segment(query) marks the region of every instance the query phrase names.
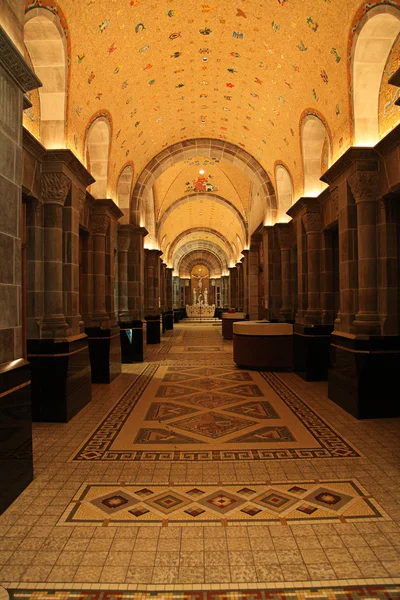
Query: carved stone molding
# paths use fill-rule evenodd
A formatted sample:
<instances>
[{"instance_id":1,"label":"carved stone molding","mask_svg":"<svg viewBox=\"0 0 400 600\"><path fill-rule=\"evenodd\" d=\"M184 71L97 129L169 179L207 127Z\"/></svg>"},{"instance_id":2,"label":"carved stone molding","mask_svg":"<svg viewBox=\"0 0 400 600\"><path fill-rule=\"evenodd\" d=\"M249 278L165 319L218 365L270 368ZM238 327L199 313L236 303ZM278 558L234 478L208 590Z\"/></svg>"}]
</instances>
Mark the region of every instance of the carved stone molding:
<instances>
[{"instance_id":1,"label":"carved stone molding","mask_svg":"<svg viewBox=\"0 0 400 600\"><path fill-rule=\"evenodd\" d=\"M78 201L78 211L80 212L83 210L86 203L86 190L79 190Z\"/></svg>"},{"instance_id":2,"label":"carved stone molding","mask_svg":"<svg viewBox=\"0 0 400 600\"><path fill-rule=\"evenodd\" d=\"M305 213L302 217L302 221L307 234L312 233L321 232L321 217L320 213Z\"/></svg>"},{"instance_id":3,"label":"carved stone molding","mask_svg":"<svg viewBox=\"0 0 400 600\"><path fill-rule=\"evenodd\" d=\"M283 228L281 227L276 227L276 231L279 244L281 250L291 250L295 243L295 238L293 230L291 226Z\"/></svg>"},{"instance_id":4,"label":"carved stone molding","mask_svg":"<svg viewBox=\"0 0 400 600\"><path fill-rule=\"evenodd\" d=\"M41 180L41 193L42 199L46 202L52 202L62 204L64 203L71 187L71 180L63 173L50 172L48 173L42 173Z\"/></svg>"},{"instance_id":5,"label":"carved stone molding","mask_svg":"<svg viewBox=\"0 0 400 600\"><path fill-rule=\"evenodd\" d=\"M371 200L369 201L377 200L379 187L378 176L377 171L357 171L347 179L353 196L356 202L364 200Z\"/></svg>"},{"instance_id":6,"label":"carved stone molding","mask_svg":"<svg viewBox=\"0 0 400 600\"><path fill-rule=\"evenodd\" d=\"M338 205L339 199L339 192L338 187L335 187L330 193L330 198L335 208L336 215L338 218L339 214L339 203Z\"/></svg>"},{"instance_id":7,"label":"carved stone molding","mask_svg":"<svg viewBox=\"0 0 400 600\"><path fill-rule=\"evenodd\" d=\"M98 235L106 235L110 222L109 216L105 214L92 214L90 220L90 230L91 234Z\"/></svg>"},{"instance_id":8,"label":"carved stone molding","mask_svg":"<svg viewBox=\"0 0 400 600\"><path fill-rule=\"evenodd\" d=\"M24 93L42 86L42 83L32 70L14 44L1 25L0 27L0 64Z\"/></svg>"},{"instance_id":9,"label":"carved stone molding","mask_svg":"<svg viewBox=\"0 0 400 600\"><path fill-rule=\"evenodd\" d=\"M131 240L130 232L125 230L126 231L118 229L118 251L121 252L126 252L128 251L130 246Z\"/></svg>"},{"instance_id":10,"label":"carved stone molding","mask_svg":"<svg viewBox=\"0 0 400 600\"><path fill-rule=\"evenodd\" d=\"M46 150L44 146L23 126L23 149L29 152L36 159L41 162L46 154Z\"/></svg>"},{"instance_id":11,"label":"carved stone molding","mask_svg":"<svg viewBox=\"0 0 400 600\"><path fill-rule=\"evenodd\" d=\"M71 150L67 149L51 149L46 151L45 163L64 163L80 181L86 187L94 183L95 180L89 172Z\"/></svg>"}]
</instances>

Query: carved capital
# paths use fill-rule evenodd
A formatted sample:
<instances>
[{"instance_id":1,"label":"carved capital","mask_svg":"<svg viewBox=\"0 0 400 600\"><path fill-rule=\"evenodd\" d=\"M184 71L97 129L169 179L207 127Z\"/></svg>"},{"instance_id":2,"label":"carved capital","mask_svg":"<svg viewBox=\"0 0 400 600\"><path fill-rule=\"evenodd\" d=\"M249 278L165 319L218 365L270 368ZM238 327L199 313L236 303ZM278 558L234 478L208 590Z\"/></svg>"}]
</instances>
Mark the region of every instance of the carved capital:
<instances>
[{"instance_id":1,"label":"carved capital","mask_svg":"<svg viewBox=\"0 0 400 600\"><path fill-rule=\"evenodd\" d=\"M108 215L104 214L92 214L90 220L90 230L91 234L96 235L106 235L109 226L110 220Z\"/></svg>"},{"instance_id":2,"label":"carved capital","mask_svg":"<svg viewBox=\"0 0 400 600\"><path fill-rule=\"evenodd\" d=\"M330 193L330 198L335 209L336 215L338 218L339 212L339 192L338 187L335 187Z\"/></svg>"},{"instance_id":3,"label":"carved capital","mask_svg":"<svg viewBox=\"0 0 400 600\"><path fill-rule=\"evenodd\" d=\"M294 246L295 240L293 231L291 227L287 227L283 228L277 228L277 236L278 240L281 250L290 250Z\"/></svg>"},{"instance_id":4,"label":"carved capital","mask_svg":"<svg viewBox=\"0 0 400 600\"><path fill-rule=\"evenodd\" d=\"M347 179L353 196L356 202L368 200L370 201L377 200L378 196L378 175L377 171L357 171Z\"/></svg>"},{"instance_id":5,"label":"carved capital","mask_svg":"<svg viewBox=\"0 0 400 600\"><path fill-rule=\"evenodd\" d=\"M307 234L312 233L316 233L321 231L321 218L320 213L305 213L302 217L302 221Z\"/></svg>"},{"instance_id":6,"label":"carved capital","mask_svg":"<svg viewBox=\"0 0 400 600\"><path fill-rule=\"evenodd\" d=\"M71 181L63 172L51 172L47 173L43 173L41 177L41 193L42 199L46 202L61 204L65 204L64 203L71 187Z\"/></svg>"},{"instance_id":7,"label":"carved capital","mask_svg":"<svg viewBox=\"0 0 400 600\"><path fill-rule=\"evenodd\" d=\"M78 210L80 213L83 209L85 205L86 201L86 190L79 190L78 201Z\"/></svg>"}]
</instances>

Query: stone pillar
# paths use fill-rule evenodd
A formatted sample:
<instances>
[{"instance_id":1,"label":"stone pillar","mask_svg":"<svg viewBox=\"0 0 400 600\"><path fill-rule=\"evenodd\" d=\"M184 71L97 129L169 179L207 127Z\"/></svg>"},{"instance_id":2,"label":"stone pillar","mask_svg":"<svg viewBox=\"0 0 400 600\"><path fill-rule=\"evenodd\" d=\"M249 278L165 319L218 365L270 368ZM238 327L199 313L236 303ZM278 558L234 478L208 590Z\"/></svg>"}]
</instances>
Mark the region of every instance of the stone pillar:
<instances>
[{"instance_id":1,"label":"stone pillar","mask_svg":"<svg viewBox=\"0 0 400 600\"><path fill-rule=\"evenodd\" d=\"M264 273L264 295L266 306L266 318L272 321L278 321L280 308L282 304L281 295L281 254L276 232L275 227L269 226L264 226L262 230L263 249L264 263L263 267Z\"/></svg>"},{"instance_id":2,"label":"stone pillar","mask_svg":"<svg viewBox=\"0 0 400 600\"><path fill-rule=\"evenodd\" d=\"M251 242L250 249L246 257L247 265L247 284L248 306L248 311L250 320L257 320L259 316L259 243L261 243L261 236L257 236L253 235L251 238Z\"/></svg>"},{"instance_id":3,"label":"stone pillar","mask_svg":"<svg viewBox=\"0 0 400 600\"><path fill-rule=\"evenodd\" d=\"M242 265L243 283L243 312L249 315L250 309L250 305L249 282L250 257L250 250L242 250L243 257L241 260ZM258 281L257 283L257 290L258 288Z\"/></svg>"},{"instance_id":4,"label":"stone pillar","mask_svg":"<svg viewBox=\"0 0 400 600\"><path fill-rule=\"evenodd\" d=\"M160 343L160 308L159 304L160 294L160 257L162 253L160 250L152 249L145 249L145 317L147 324L147 344Z\"/></svg>"},{"instance_id":5,"label":"stone pillar","mask_svg":"<svg viewBox=\"0 0 400 600\"><path fill-rule=\"evenodd\" d=\"M131 241L130 229L123 225L120 225L118 229L118 298L119 302L118 313L118 320L121 322L126 322L130 320L130 316L128 304L128 252Z\"/></svg>"},{"instance_id":6,"label":"stone pillar","mask_svg":"<svg viewBox=\"0 0 400 600\"><path fill-rule=\"evenodd\" d=\"M307 256L307 309L305 313L304 318L306 324L320 324L322 315L320 299L320 284L321 268L320 264L321 244L321 217L319 213L315 212L307 212L302 216L302 220L306 234Z\"/></svg>"},{"instance_id":7,"label":"stone pillar","mask_svg":"<svg viewBox=\"0 0 400 600\"><path fill-rule=\"evenodd\" d=\"M244 298L243 294L244 290L243 281L243 266L242 262L238 262L237 264L236 262L237 274L237 302L239 311L244 311Z\"/></svg>"},{"instance_id":8,"label":"stone pillar","mask_svg":"<svg viewBox=\"0 0 400 600\"><path fill-rule=\"evenodd\" d=\"M357 211L357 235L358 257L358 310L353 324L358 334L371 335L380 335L381 327L378 310L377 273L377 210L378 188L378 173L374 171L356 171L348 180L351 191L356 203Z\"/></svg>"},{"instance_id":9,"label":"stone pillar","mask_svg":"<svg viewBox=\"0 0 400 600\"><path fill-rule=\"evenodd\" d=\"M0 247L3 263L0 275L0 426L5 433L0 439L0 514L4 511L33 479L30 368L25 358L26 354L21 308L23 304L21 259L22 201L21 185L22 169L22 114L24 93L41 85L17 48L16 43L23 52L23 21L24 6L22 2L2 2L1 19L11 37L0 26L0 228Z\"/></svg>"},{"instance_id":10,"label":"stone pillar","mask_svg":"<svg viewBox=\"0 0 400 600\"><path fill-rule=\"evenodd\" d=\"M293 292L291 266L291 254L294 243L293 229L292 224L282 224L284 223L275 225L281 254L281 292L282 304L279 313L279 320L286 322L294 322L294 296Z\"/></svg>"},{"instance_id":11,"label":"stone pillar","mask_svg":"<svg viewBox=\"0 0 400 600\"><path fill-rule=\"evenodd\" d=\"M174 319L173 306L173 268L167 267L165 269L165 282L166 304L165 330L173 330Z\"/></svg>"},{"instance_id":12,"label":"stone pillar","mask_svg":"<svg viewBox=\"0 0 400 600\"><path fill-rule=\"evenodd\" d=\"M116 316L114 304L114 252L117 227L117 220L124 215L111 199L96 199L91 207L90 226L93 292L92 312L88 323L85 323L89 344L93 383L109 383L121 373L121 354L120 331L116 321Z\"/></svg>"},{"instance_id":13,"label":"stone pillar","mask_svg":"<svg viewBox=\"0 0 400 600\"><path fill-rule=\"evenodd\" d=\"M143 239L147 234L147 230L130 224L123 224L118 227L119 251L119 296L120 304L119 319L122 363L143 362L145 355L145 349L146 329L143 317L144 303L144 256Z\"/></svg>"},{"instance_id":14,"label":"stone pillar","mask_svg":"<svg viewBox=\"0 0 400 600\"><path fill-rule=\"evenodd\" d=\"M236 266L229 268L229 308L238 308L238 303L237 290L238 286L237 281L238 274Z\"/></svg>"},{"instance_id":15,"label":"stone pillar","mask_svg":"<svg viewBox=\"0 0 400 600\"><path fill-rule=\"evenodd\" d=\"M223 275L221 278L221 307L226 309L229 305L229 275Z\"/></svg>"}]
</instances>

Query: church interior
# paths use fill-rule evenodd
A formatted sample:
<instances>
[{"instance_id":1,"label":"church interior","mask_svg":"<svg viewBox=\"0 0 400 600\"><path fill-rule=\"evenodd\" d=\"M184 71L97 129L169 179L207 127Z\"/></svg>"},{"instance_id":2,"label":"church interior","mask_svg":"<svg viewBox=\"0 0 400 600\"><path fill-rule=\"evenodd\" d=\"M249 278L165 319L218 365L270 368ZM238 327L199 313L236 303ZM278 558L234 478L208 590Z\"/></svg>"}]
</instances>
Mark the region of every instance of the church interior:
<instances>
[{"instance_id":1,"label":"church interior","mask_svg":"<svg viewBox=\"0 0 400 600\"><path fill-rule=\"evenodd\" d=\"M379 600L400 598L400 409L398 372L400 368L400 0L240 0L236 1L151 0L0 0L0 600Z\"/></svg>"}]
</instances>

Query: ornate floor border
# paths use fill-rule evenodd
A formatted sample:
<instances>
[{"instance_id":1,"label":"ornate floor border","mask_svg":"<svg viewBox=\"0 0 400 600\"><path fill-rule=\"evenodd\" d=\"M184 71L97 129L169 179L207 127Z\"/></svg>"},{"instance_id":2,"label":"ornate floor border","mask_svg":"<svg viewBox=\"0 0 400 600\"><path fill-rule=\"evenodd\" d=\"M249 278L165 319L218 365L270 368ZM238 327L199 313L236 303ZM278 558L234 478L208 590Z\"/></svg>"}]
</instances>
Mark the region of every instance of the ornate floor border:
<instances>
[{"instance_id":1,"label":"ornate floor border","mask_svg":"<svg viewBox=\"0 0 400 600\"><path fill-rule=\"evenodd\" d=\"M66 584L63 589L48 583L45 588L37 587L31 590L26 584L24 589L9 589L10 600L74 600L302 600L314 598L320 600L369 600L373 598L377 600L400 600L400 586L396 584L371 585L359 584L340 586L323 586L291 587L285 585L275 588L257 585L254 589L236 589L230 585L228 589L196 589L185 591L178 590L180 586L164 586L164 590L158 590L159 586L151 586L153 590L141 591L116 589L115 585L106 585L92 584L88 590L83 583L78 590L74 584L74 589L69 589Z\"/></svg>"},{"instance_id":2,"label":"ornate floor border","mask_svg":"<svg viewBox=\"0 0 400 600\"><path fill-rule=\"evenodd\" d=\"M362 455L354 448L337 432L318 415L292 390L273 373L261 371L261 375L319 444L321 448L313 449L280 449L274 450L254 449L234 451L228 450L193 451L187 450L162 451L142 450L130 451L109 450L113 443L159 366L159 364L148 366L137 378L99 425L89 436L76 454L71 457L69 461L105 461L109 462L118 461L148 461L155 462L159 461L206 462L214 461L261 460L275 460L327 458L358 458Z\"/></svg>"}]
</instances>

